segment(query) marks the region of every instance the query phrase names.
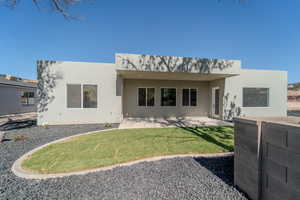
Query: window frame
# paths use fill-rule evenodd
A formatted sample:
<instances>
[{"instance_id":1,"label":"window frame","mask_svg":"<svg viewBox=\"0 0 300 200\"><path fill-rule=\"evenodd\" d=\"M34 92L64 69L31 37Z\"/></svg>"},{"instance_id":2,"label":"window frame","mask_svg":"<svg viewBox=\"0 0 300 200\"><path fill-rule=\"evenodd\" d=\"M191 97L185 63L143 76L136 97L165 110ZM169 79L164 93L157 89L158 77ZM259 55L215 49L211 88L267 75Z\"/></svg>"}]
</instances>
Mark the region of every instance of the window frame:
<instances>
[{"instance_id":1,"label":"window frame","mask_svg":"<svg viewBox=\"0 0 300 200\"><path fill-rule=\"evenodd\" d=\"M140 107L155 107L156 93L156 88L154 87L138 87L137 90L137 106ZM146 104L145 106L140 106L139 103L139 89L146 89L146 93L145 95L146 99L145 103L146 101L145 105ZM149 101L147 101L148 99L147 95L148 93L148 89L154 89L154 104L153 106L149 106L147 102Z\"/></svg>"},{"instance_id":2,"label":"window frame","mask_svg":"<svg viewBox=\"0 0 300 200\"><path fill-rule=\"evenodd\" d=\"M81 85L81 89L82 97L81 95L82 101L82 108L85 109L97 109L98 107L98 84L83 84ZM84 107L84 86L96 86L96 107Z\"/></svg>"},{"instance_id":3,"label":"window frame","mask_svg":"<svg viewBox=\"0 0 300 200\"><path fill-rule=\"evenodd\" d=\"M20 100L20 104L23 106L34 106L36 103L35 98L36 98L35 94L36 95L34 91L27 91L21 90ZM22 96L26 93L29 93L27 94L33 93L33 97L28 97L31 95L29 95L25 97ZM26 98L26 103L22 103L22 98ZM28 103L30 102L29 99L34 99L34 103Z\"/></svg>"},{"instance_id":4,"label":"window frame","mask_svg":"<svg viewBox=\"0 0 300 200\"><path fill-rule=\"evenodd\" d=\"M270 102L270 96L271 88L267 87L257 87L253 86L255 87L242 87L242 108L269 108L271 107ZM249 89L253 88L260 89L268 89L268 106L244 106L244 88L247 89L247 88Z\"/></svg>"},{"instance_id":5,"label":"window frame","mask_svg":"<svg viewBox=\"0 0 300 200\"><path fill-rule=\"evenodd\" d=\"M79 83L66 83L66 87L65 92L66 96L65 101L67 110L68 109L98 109L99 107L99 102L98 104L99 96L99 84L95 83L83 83L85 84ZM96 86L97 86L97 106L94 108L87 108L83 107L84 103L83 105L83 85ZM81 103L80 108L69 108L68 105L68 99L67 95L68 89L67 85L80 85L81 101Z\"/></svg>"},{"instance_id":6,"label":"window frame","mask_svg":"<svg viewBox=\"0 0 300 200\"><path fill-rule=\"evenodd\" d=\"M177 94L178 94L177 89L176 87L160 87L160 93L159 91L160 95L159 93L160 97L160 105L159 103L160 107L164 107L167 108L165 107L169 108L167 107L172 108L177 107L178 103L178 98L177 100L178 95ZM163 106L162 104L162 100L161 89L175 89L176 95L175 104L175 106Z\"/></svg>"},{"instance_id":7,"label":"window frame","mask_svg":"<svg viewBox=\"0 0 300 200\"><path fill-rule=\"evenodd\" d=\"M185 107L197 107L198 105L198 88L181 88L181 98L182 96L181 101L181 106ZM189 105L183 105L183 91L184 89L188 89L189 91ZM195 105L191 105L191 89L195 89L196 91L196 105L194 106Z\"/></svg>"}]
</instances>

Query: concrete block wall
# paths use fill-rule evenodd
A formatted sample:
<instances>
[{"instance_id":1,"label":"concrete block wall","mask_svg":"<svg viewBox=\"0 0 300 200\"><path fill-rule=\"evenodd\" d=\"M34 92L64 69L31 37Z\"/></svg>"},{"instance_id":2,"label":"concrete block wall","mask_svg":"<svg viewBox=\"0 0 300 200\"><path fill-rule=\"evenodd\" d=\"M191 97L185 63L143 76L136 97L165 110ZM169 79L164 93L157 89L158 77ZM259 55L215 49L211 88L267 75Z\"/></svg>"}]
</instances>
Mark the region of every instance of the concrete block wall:
<instances>
[{"instance_id":1,"label":"concrete block wall","mask_svg":"<svg viewBox=\"0 0 300 200\"><path fill-rule=\"evenodd\" d=\"M234 133L235 133L235 148L234 165L234 182L237 187L248 195L251 199L255 200L259 200L260 190L260 161L259 150L260 150L259 146L260 142L259 143L260 137L260 122L253 120L249 120L238 118L240 119L235 119Z\"/></svg>"},{"instance_id":2,"label":"concrete block wall","mask_svg":"<svg viewBox=\"0 0 300 200\"><path fill-rule=\"evenodd\" d=\"M253 200L271 200L288 199L300 199L300 118L262 118L242 119L235 119L235 167L234 171L235 185L249 196Z\"/></svg>"},{"instance_id":3,"label":"concrete block wall","mask_svg":"<svg viewBox=\"0 0 300 200\"><path fill-rule=\"evenodd\" d=\"M267 122L262 122L262 143L263 147L262 164L262 199L266 200L293 199L300 199L300 125L295 125L291 126L291 125L277 123Z\"/></svg>"}]
</instances>

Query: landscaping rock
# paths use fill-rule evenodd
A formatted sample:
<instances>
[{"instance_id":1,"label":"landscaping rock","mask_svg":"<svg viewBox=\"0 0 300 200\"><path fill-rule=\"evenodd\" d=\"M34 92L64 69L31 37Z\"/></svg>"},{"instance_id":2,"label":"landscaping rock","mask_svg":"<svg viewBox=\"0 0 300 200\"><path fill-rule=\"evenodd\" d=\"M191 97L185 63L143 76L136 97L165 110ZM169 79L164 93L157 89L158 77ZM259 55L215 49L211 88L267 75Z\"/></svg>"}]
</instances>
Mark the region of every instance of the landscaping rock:
<instances>
[{"instance_id":1,"label":"landscaping rock","mask_svg":"<svg viewBox=\"0 0 300 200\"><path fill-rule=\"evenodd\" d=\"M104 125L79 125L77 126L51 126L47 129L40 127L34 127L9 131L5 133L12 138L19 135L24 135L28 139L17 142L9 141L0 146L0 199L103 199L192 199L204 199L241 200L246 200L243 194L233 187L233 157L209 159L180 158L176 158L151 162L145 162L126 167L118 167L112 170L99 172L76 176L43 180L29 180L16 177L11 171L12 163L25 153L43 144L65 137L90 131L104 129Z\"/></svg>"},{"instance_id":2,"label":"landscaping rock","mask_svg":"<svg viewBox=\"0 0 300 200\"><path fill-rule=\"evenodd\" d=\"M5 132L1 131L0 132L0 143L3 141Z\"/></svg>"}]
</instances>

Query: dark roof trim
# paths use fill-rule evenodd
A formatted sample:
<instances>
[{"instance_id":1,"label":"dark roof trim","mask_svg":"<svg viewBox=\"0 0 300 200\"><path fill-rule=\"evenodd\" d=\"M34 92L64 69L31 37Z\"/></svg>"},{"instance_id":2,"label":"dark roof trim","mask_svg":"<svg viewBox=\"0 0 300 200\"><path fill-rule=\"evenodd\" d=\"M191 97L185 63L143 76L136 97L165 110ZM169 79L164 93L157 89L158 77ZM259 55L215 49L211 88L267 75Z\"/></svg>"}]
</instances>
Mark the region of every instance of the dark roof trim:
<instances>
[{"instance_id":1,"label":"dark roof trim","mask_svg":"<svg viewBox=\"0 0 300 200\"><path fill-rule=\"evenodd\" d=\"M36 86L32 86L24 85L15 84L1 83L0 81L0 85L12 86L17 87L30 88L38 88Z\"/></svg>"}]
</instances>

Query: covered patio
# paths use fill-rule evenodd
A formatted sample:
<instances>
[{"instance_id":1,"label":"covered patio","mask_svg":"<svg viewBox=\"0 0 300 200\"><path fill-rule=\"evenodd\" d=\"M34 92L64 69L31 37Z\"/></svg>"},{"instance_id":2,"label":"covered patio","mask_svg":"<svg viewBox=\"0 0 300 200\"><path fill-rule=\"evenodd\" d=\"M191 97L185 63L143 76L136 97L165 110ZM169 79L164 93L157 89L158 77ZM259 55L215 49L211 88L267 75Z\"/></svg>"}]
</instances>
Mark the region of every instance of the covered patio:
<instances>
[{"instance_id":1,"label":"covered patio","mask_svg":"<svg viewBox=\"0 0 300 200\"><path fill-rule=\"evenodd\" d=\"M184 127L205 126L233 126L233 123L228 122L216 119L205 117L173 117L169 118L124 118L120 124L119 129L140 128L153 128L172 127Z\"/></svg>"},{"instance_id":2,"label":"covered patio","mask_svg":"<svg viewBox=\"0 0 300 200\"><path fill-rule=\"evenodd\" d=\"M189 126L212 125L227 125L227 123L214 119L223 119L223 102L225 83L225 79L231 77L239 75L240 71L240 62L235 60L211 59L204 59L180 57L139 55L127 54L116 54L117 74L122 83L122 114L124 119L121 123L121 127L134 127L138 128L147 127Z\"/></svg>"}]
</instances>

